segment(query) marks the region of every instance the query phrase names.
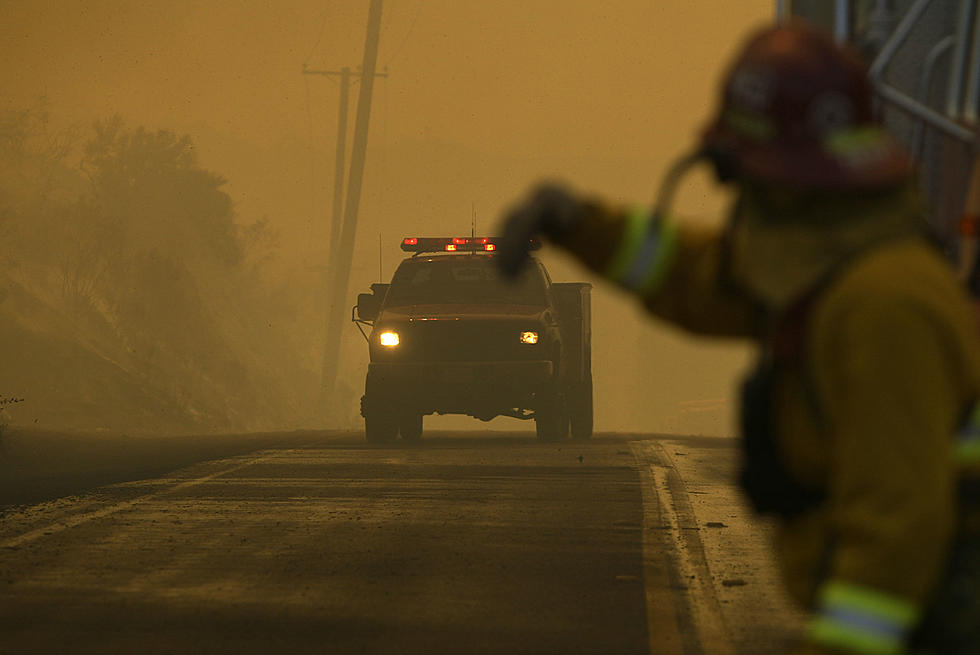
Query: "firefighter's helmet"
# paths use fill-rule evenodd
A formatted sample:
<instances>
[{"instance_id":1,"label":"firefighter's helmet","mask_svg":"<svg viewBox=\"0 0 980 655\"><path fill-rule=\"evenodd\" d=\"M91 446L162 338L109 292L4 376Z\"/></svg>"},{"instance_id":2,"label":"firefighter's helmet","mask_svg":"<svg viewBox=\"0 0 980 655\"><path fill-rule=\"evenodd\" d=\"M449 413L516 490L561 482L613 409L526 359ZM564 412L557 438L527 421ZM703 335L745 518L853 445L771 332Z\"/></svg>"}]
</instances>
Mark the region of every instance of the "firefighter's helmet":
<instances>
[{"instance_id":1,"label":"firefighter's helmet","mask_svg":"<svg viewBox=\"0 0 980 655\"><path fill-rule=\"evenodd\" d=\"M911 175L911 162L905 150L873 119L871 83L860 58L817 27L795 19L782 26L766 29L751 37L729 71L722 90L719 113L703 135L703 146L734 165L737 175L801 188L822 189L870 188L896 183Z\"/></svg>"}]
</instances>

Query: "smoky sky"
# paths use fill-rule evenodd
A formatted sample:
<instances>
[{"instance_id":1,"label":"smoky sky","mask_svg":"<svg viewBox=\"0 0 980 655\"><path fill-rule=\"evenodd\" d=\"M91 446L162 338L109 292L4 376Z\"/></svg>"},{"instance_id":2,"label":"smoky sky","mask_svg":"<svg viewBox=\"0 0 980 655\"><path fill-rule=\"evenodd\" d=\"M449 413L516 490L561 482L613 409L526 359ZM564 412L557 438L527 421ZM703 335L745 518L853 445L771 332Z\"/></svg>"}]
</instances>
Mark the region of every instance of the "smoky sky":
<instances>
[{"instance_id":1,"label":"smoky sky","mask_svg":"<svg viewBox=\"0 0 980 655\"><path fill-rule=\"evenodd\" d=\"M537 179L554 177L617 202L649 203L664 167L694 141L713 110L717 86L729 57L749 31L773 20L770 0L620 0L613 2L581 0L385 0L378 63L388 77L376 80L367 167L350 294L391 273L401 256L396 245L403 234L440 234L492 230L503 211ZM338 89L335 80L301 74L302 67L333 70L362 63L367 1L255 0L156 1L62 0L43 2L0 1L0 86L5 104L26 104L44 96L55 120L83 124L118 113L130 124L174 130L192 136L202 165L224 177L240 221L267 218L281 236L280 266L307 270L311 294L323 293L316 277L325 257L331 204ZM598 427L664 429L689 421L691 430L725 431L733 376L745 359L744 349L690 340L649 320L622 294L598 282L594 304ZM679 195L677 211L693 220L717 220L729 200L700 175ZM543 256L558 280L584 279L586 273L561 254L546 252ZM352 327L346 349L352 388L363 373L366 355ZM351 92L351 135L359 85ZM312 314L296 321L322 321Z\"/></svg>"}]
</instances>

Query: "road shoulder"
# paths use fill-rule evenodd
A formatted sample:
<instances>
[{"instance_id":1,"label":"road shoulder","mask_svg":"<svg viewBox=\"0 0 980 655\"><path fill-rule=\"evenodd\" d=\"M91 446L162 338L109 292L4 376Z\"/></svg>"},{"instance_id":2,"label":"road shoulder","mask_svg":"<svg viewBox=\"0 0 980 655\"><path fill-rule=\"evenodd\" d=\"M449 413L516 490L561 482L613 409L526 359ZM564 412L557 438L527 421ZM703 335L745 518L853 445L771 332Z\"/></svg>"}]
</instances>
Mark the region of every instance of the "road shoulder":
<instances>
[{"instance_id":1,"label":"road shoulder","mask_svg":"<svg viewBox=\"0 0 980 655\"><path fill-rule=\"evenodd\" d=\"M678 599L678 624L686 642L684 650L670 650L668 643L651 643L651 652L692 652L766 655L786 652L802 628L803 617L783 591L770 546L773 526L755 516L743 501L733 482L737 460L734 440L722 438L667 436L630 443L648 491L644 496L644 548L665 548L674 553L671 574ZM650 589L660 586L657 580L647 580L648 604L652 601ZM651 621L664 621L654 616Z\"/></svg>"}]
</instances>

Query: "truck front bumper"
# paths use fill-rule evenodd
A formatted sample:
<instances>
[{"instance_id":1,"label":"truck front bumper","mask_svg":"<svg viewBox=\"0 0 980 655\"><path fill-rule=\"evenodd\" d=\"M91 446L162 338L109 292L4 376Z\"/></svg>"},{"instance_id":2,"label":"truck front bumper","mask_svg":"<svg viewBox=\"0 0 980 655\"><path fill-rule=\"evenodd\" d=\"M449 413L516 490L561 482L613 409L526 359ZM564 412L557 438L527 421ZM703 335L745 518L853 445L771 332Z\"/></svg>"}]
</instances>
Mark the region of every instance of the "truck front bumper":
<instances>
[{"instance_id":1,"label":"truck front bumper","mask_svg":"<svg viewBox=\"0 0 980 655\"><path fill-rule=\"evenodd\" d=\"M409 362L374 362L369 365L365 398L366 403L396 403L403 406L410 406L423 413L458 413L479 416L499 414L514 408L534 408L534 396L550 386L553 380L554 368L551 360L517 361Z\"/></svg>"}]
</instances>

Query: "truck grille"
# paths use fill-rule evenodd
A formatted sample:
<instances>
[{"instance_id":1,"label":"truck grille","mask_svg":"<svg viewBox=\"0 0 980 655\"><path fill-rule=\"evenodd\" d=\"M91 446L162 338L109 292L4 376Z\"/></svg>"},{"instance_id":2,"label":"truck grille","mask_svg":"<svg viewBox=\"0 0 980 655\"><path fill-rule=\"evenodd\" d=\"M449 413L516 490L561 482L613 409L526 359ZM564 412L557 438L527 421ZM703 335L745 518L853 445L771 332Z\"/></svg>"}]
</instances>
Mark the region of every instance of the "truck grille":
<instances>
[{"instance_id":1,"label":"truck grille","mask_svg":"<svg viewBox=\"0 0 980 655\"><path fill-rule=\"evenodd\" d=\"M520 331L528 328L526 323L521 325L504 322L496 322L456 320L428 320L413 322L405 334L401 357L419 361L492 361L496 360L541 359L539 345L529 346L519 342Z\"/></svg>"}]
</instances>

